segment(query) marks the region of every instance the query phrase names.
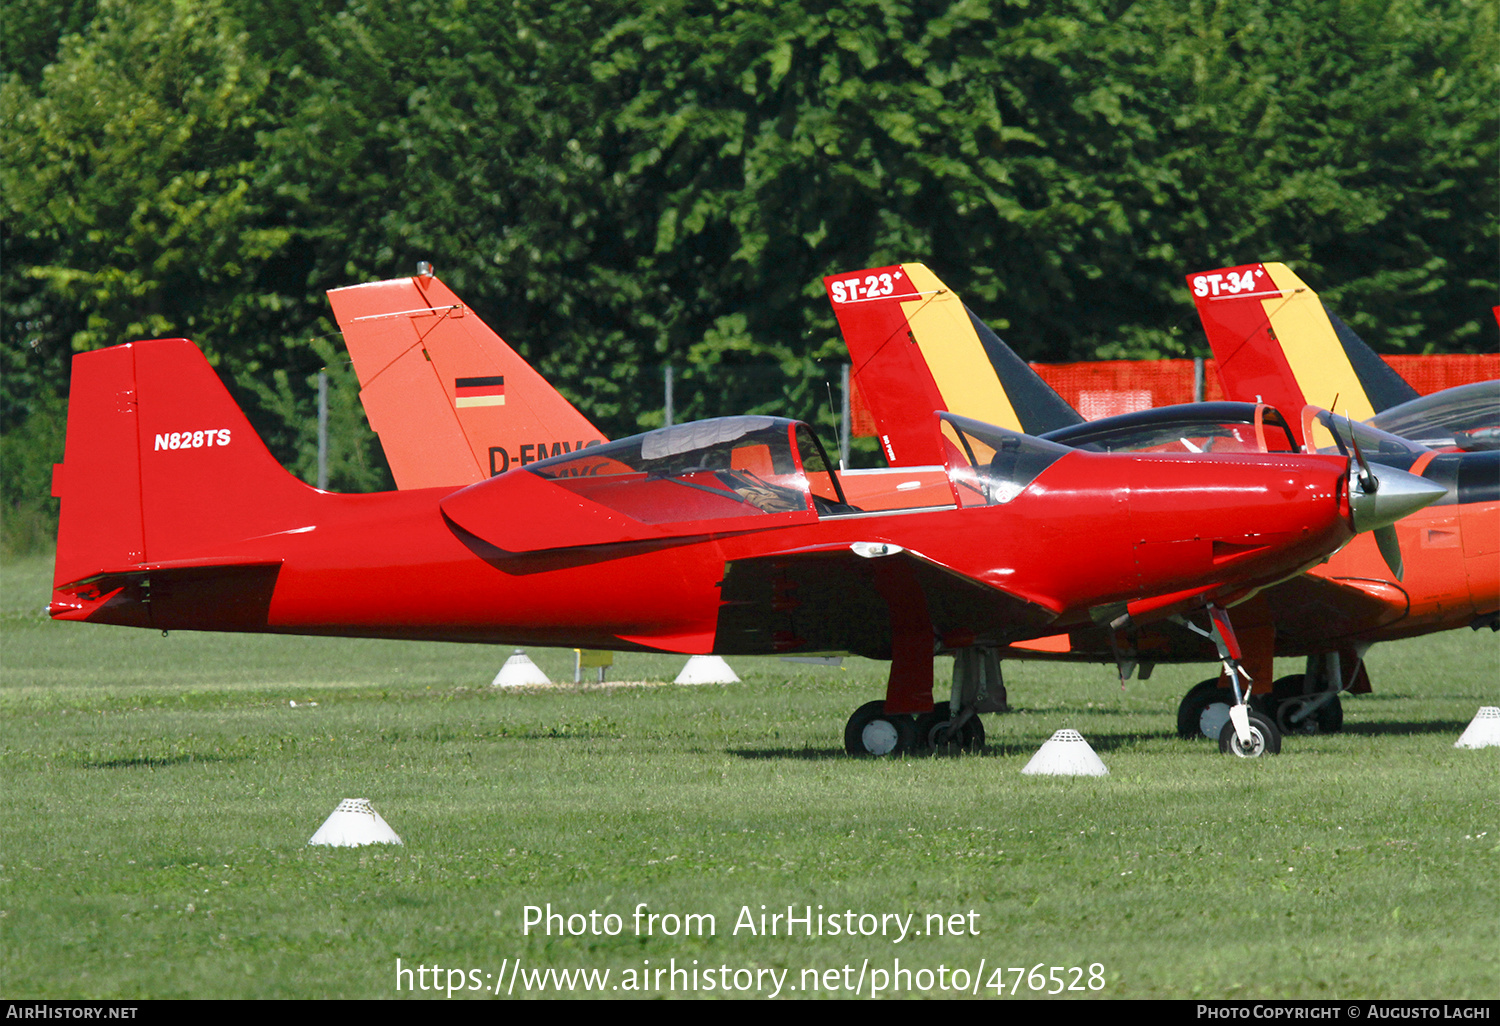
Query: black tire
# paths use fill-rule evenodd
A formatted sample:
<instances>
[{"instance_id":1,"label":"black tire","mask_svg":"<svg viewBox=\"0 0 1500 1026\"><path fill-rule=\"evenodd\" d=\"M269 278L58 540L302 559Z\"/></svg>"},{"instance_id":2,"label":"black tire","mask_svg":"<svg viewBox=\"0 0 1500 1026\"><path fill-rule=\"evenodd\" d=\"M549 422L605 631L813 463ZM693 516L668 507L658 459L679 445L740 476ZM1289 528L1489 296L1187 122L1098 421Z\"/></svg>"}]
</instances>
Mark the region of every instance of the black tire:
<instances>
[{"instance_id":1,"label":"black tire","mask_svg":"<svg viewBox=\"0 0 1500 1026\"><path fill-rule=\"evenodd\" d=\"M1272 690L1272 698L1276 704L1292 699L1302 697L1305 693L1305 674L1293 674L1279 678L1274 682Z\"/></svg>"},{"instance_id":2,"label":"black tire","mask_svg":"<svg viewBox=\"0 0 1500 1026\"><path fill-rule=\"evenodd\" d=\"M1271 716L1279 732L1284 736L1303 734L1309 735L1319 733L1319 717L1312 716L1294 724L1291 719L1306 705L1305 674L1294 674L1280 678L1274 683L1271 695Z\"/></svg>"},{"instance_id":3,"label":"black tire","mask_svg":"<svg viewBox=\"0 0 1500 1026\"><path fill-rule=\"evenodd\" d=\"M1279 678L1273 687L1272 698L1273 720L1283 735L1333 733L1341 731L1343 724L1343 713L1340 699L1336 696L1318 708L1313 716L1305 718L1299 723L1293 724L1290 719L1313 697L1305 692L1305 679L1303 675L1297 674Z\"/></svg>"},{"instance_id":4,"label":"black tire","mask_svg":"<svg viewBox=\"0 0 1500 1026\"><path fill-rule=\"evenodd\" d=\"M913 718L908 714L885 714L883 700L876 700L861 706L850 717L846 725L844 737L846 752L852 755L881 757L905 755L913 750L916 734Z\"/></svg>"},{"instance_id":5,"label":"black tire","mask_svg":"<svg viewBox=\"0 0 1500 1026\"><path fill-rule=\"evenodd\" d=\"M1264 755L1272 755L1279 754L1281 747L1281 736L1275 725L1260 713L1252 711L1248 716L1251 744L1247 747L1241 747L1232 722L1226 723L1219 737L1219 746L1221 753L1235 755L1241 758L1254 758Z\"/></svg>"},{"instance_id":6,"label":"black tire","mask_svg":"<svg viewBox=\"0 0 1500 1026\"><path fill-rule=\"evenodd\" d=\"M933 752L944 751L978 752L983 748L985 741L985 731L981 720L976 714L965 721L958 731L959 737L942 740L950 722L950 711L945 705L917 717L915 724L916 744L920 750Z\"/></svg>"},{"instance_id":7,"label":"black tire","mask_svg":"<svg viewBox=\"0 0 1500 1026\"><path fill-rule=\"evenodd\" d=\"M1212 678L1201 682L1189 690L1179 705L1177 724L1178 735L1184 738L1217 738L1223 722L1227 722L1227 709L1233 702L1233 696L1229 688L1218 687L1218 678ZM1205 714L1214 706L1223 705L1222 715L1210 716L1205 723ZM1212 728L1211 732L1205 732L1205 725Z\"/></svg>"},{"instance_id":8,"label":"black tire","mask_svg":"<svg viewBox=\"0 0 1500 1026\"><path fill-rule=\"evenodd\" d=\"M1335 696L1333 699L1319 709L1316 714L1319 722L1319 732L1324 733L1341 733L1344 723L1344 716L1340 697Z\"/></svg>"}]
</instances>

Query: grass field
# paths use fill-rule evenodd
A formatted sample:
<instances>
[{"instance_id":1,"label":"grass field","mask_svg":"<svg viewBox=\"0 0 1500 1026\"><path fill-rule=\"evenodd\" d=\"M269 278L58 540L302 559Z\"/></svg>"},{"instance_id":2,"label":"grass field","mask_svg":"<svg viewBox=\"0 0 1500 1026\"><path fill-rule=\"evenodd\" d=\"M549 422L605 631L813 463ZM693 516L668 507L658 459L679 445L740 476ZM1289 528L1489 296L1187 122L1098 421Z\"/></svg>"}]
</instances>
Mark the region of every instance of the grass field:
<instances>
[{"instance_id":1,"label":"grass field","mask_svg":"<svg viewBox=\"0 0 1500 1026\"><path fill-rule=\"evenodd\" d=\"M1344 734L1288 740L1281 757L1241 762L1173 735L1175 704L1205 668L1165 668L1122 692L1106 668L1006 664L1013 713L988 717L989 747L976 757L865 761L842 755L842 723L855 706L883 693L884 665L849 659L841 669L737 658L742 685L495 690L487 686L508 651L447 645L144 632L46 621L49 564L37 560L0 567L0 993L8 997L349 997L442 996L448 983L547 997L559 989L526 990L532 970L610 970L605 994L740 993L802 997L860 983L948 997L958 984L981 996L1011 998L1019 966L1072 997L1492 997L1500 991L1500 749L1456 750L1453 743L1480 705L1500 705L1500 637L1466 631L1374 648L1369 660L1377 694L1347 701ZM757 917L765 910L911 916L908 936L857 935L767 936L734 927L744 907ZM406 842L401 848L311 849L305 842L343 797L368 797ZM1019 770L1056 728L1079 729L1111 769L1105 779L1026 778ZM599 936L522 931L525 907L598 913ZM643 902L648 913L714 915L714 935L668 936L670 917L638 937L631 914ZM683 659L620 655L614 679L670 681ZM553 679L571 679L571 652L532 652Z\"/></svg>"}]
</instances>

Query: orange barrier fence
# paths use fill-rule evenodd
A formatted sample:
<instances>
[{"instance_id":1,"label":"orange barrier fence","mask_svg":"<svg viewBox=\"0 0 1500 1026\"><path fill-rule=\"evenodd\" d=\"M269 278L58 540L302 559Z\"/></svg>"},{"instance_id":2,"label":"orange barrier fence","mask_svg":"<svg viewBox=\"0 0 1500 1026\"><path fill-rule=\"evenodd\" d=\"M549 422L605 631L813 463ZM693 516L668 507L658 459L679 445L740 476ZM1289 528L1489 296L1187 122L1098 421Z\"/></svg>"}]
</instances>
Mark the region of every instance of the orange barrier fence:
<instances>
[{"instance_id":1,"label":"orange barrier fence","mask_svg":"<svg viewBox=\"0 0 1500 1026\"><path fill-rule=\"evenodd\" d=\"M1442 355L1402 355L1382 358L1422 396L1463 384L1500 378L1500 354L1446 354Z\"/></svg>"},{"instance_id":2,"label":"orange barrier fence","mask_svg":"<svg viewBox=\"0 0 1500 1026\"><path fill-rule=\"evenodd\" d=\"M1213 360L1172 359L1153 361L1103 361L1060 364L1031 364L1032 368L1071 406L1088 420L1178 403L1221 400L1225 397Z\"/></svg>"},{"instance_id":3,"label":"orange barrier fence","mask_svg":"<svg viewBox=\"0 0 1500 1026\"><path fill-rule=\"evenodd\" d=\"M1031 367L1068 403L1087 420L1179 403L1225 399L1215 360L1174 359L1153 361L1101 361L1058 364L1032 363ZM1422 396L1470 382L1500 379L1500 354L1391 355L1382 358ZM851 427L855 436L874 436L876 427L856 387L851 394Z\"/></svg>"}]
</instances>

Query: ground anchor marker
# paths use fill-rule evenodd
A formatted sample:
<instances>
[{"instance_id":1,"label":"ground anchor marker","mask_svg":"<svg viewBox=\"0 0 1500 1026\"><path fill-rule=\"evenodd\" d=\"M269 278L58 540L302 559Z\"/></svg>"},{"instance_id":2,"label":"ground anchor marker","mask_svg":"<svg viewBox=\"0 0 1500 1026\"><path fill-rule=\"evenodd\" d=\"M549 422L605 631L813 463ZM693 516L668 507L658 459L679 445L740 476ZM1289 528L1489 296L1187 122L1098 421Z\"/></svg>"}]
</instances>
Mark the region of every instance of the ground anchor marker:
<instances>
[{"instance_id":1,"label":"ground anchor marker","mask_svg":"<svg viewBox=\"0 0 1500 1026\"><path fill-rule=\"evenodd\" d=\"M1500 747L1500 707L1486 706L1480 709L1453 747L1459 748L1478 749L1488 747Z\"/></svg>"},{"instance_id":2,"label":"ground anchor marker","mask_svg":"<svg viewBox=\"0 0 1500 1026\"><path fill-rule=\"evenodd\" d=\"M1022 774L1039 775L1074 775L1097 776L1108 775L1108 770L1081 734L1072 729L1062 729L1057 731L1038 751L1023 769Z\"/></svg>"},{"instance_id":3,"label":"ground anchor marker","mask_svg":"<svg viewBox=\"0 0 1500 1026\"><path fill-rule=\"evenodd\" d=\"M692 656L674 681L677 684L700 684L739 683L740 679L722 657L710 655Z\"/></svg>"},{"instance_id":4,"label":"ground anchor marker","mask_svg":"<svg viewBox=\"0 0 1500 1026\"><path fill-rule=\"evenodd\" d=\"M492 686L507 687L550 684L550 680L521 649L516 649L492 681Z\"/></svg>"},{"instance_id":5,"label":"ground anchor marker","mask_svg":"<svg viewBox=\"0 0 1500 1026\"><path fill-rule=\"evenodd\" d=\"M356 847L371 844L403 844L401 839L388 824L373 808L367 798L343 799L309 841L308 845L323 845L341 847Z\"/></svg>"}]
</instances>

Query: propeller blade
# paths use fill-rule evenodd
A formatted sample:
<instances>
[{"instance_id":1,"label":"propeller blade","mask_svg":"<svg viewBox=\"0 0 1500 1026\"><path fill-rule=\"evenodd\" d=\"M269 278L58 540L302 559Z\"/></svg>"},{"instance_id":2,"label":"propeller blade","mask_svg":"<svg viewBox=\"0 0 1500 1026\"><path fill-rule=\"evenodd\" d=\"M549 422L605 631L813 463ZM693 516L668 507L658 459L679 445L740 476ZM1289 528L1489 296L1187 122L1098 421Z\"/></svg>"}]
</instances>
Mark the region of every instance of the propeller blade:
<instances>
[{"instance_id":1,"label":"propeller blade","mask_svg":"<svg viewBox=\"0 0 1500 1026\"><path fill-rule=\"evenodd\" d=\"M1387 525L1376 529L1373 533L1380 552L1385 562L1398 582L1403 581L1404 567L1397 532L1394 525Z\"/></svg>"},{"instance_id":2,"label":"propeller blade","mask_svg":"<svg viewBox=\"0 0 1500 1026\"><path fill-rule=\"evenodd\" d=\"M1360 468L1359 479L1362 491L1368 494L1376 492L1379 486L1379 479L1372 473L1368 462L1363 454L1358 442L1357 436L1353 428L1352 419L1346 414L1346 424L1348 428L1355 458Z\"/></svg>"},{"instance_id":3,"label":"propeller blade","mask_svg":"<svg viewBox=\"0 0 1500 1026\"><path fill-rule=\"evenodd\" d=\"M1336 425L1336 418L1330 415L1326 423L1328 429L1334 440L1335 444L1341 455L1348 459L1350 455L1349 449Z\"/></svg>"}]
</instances>

